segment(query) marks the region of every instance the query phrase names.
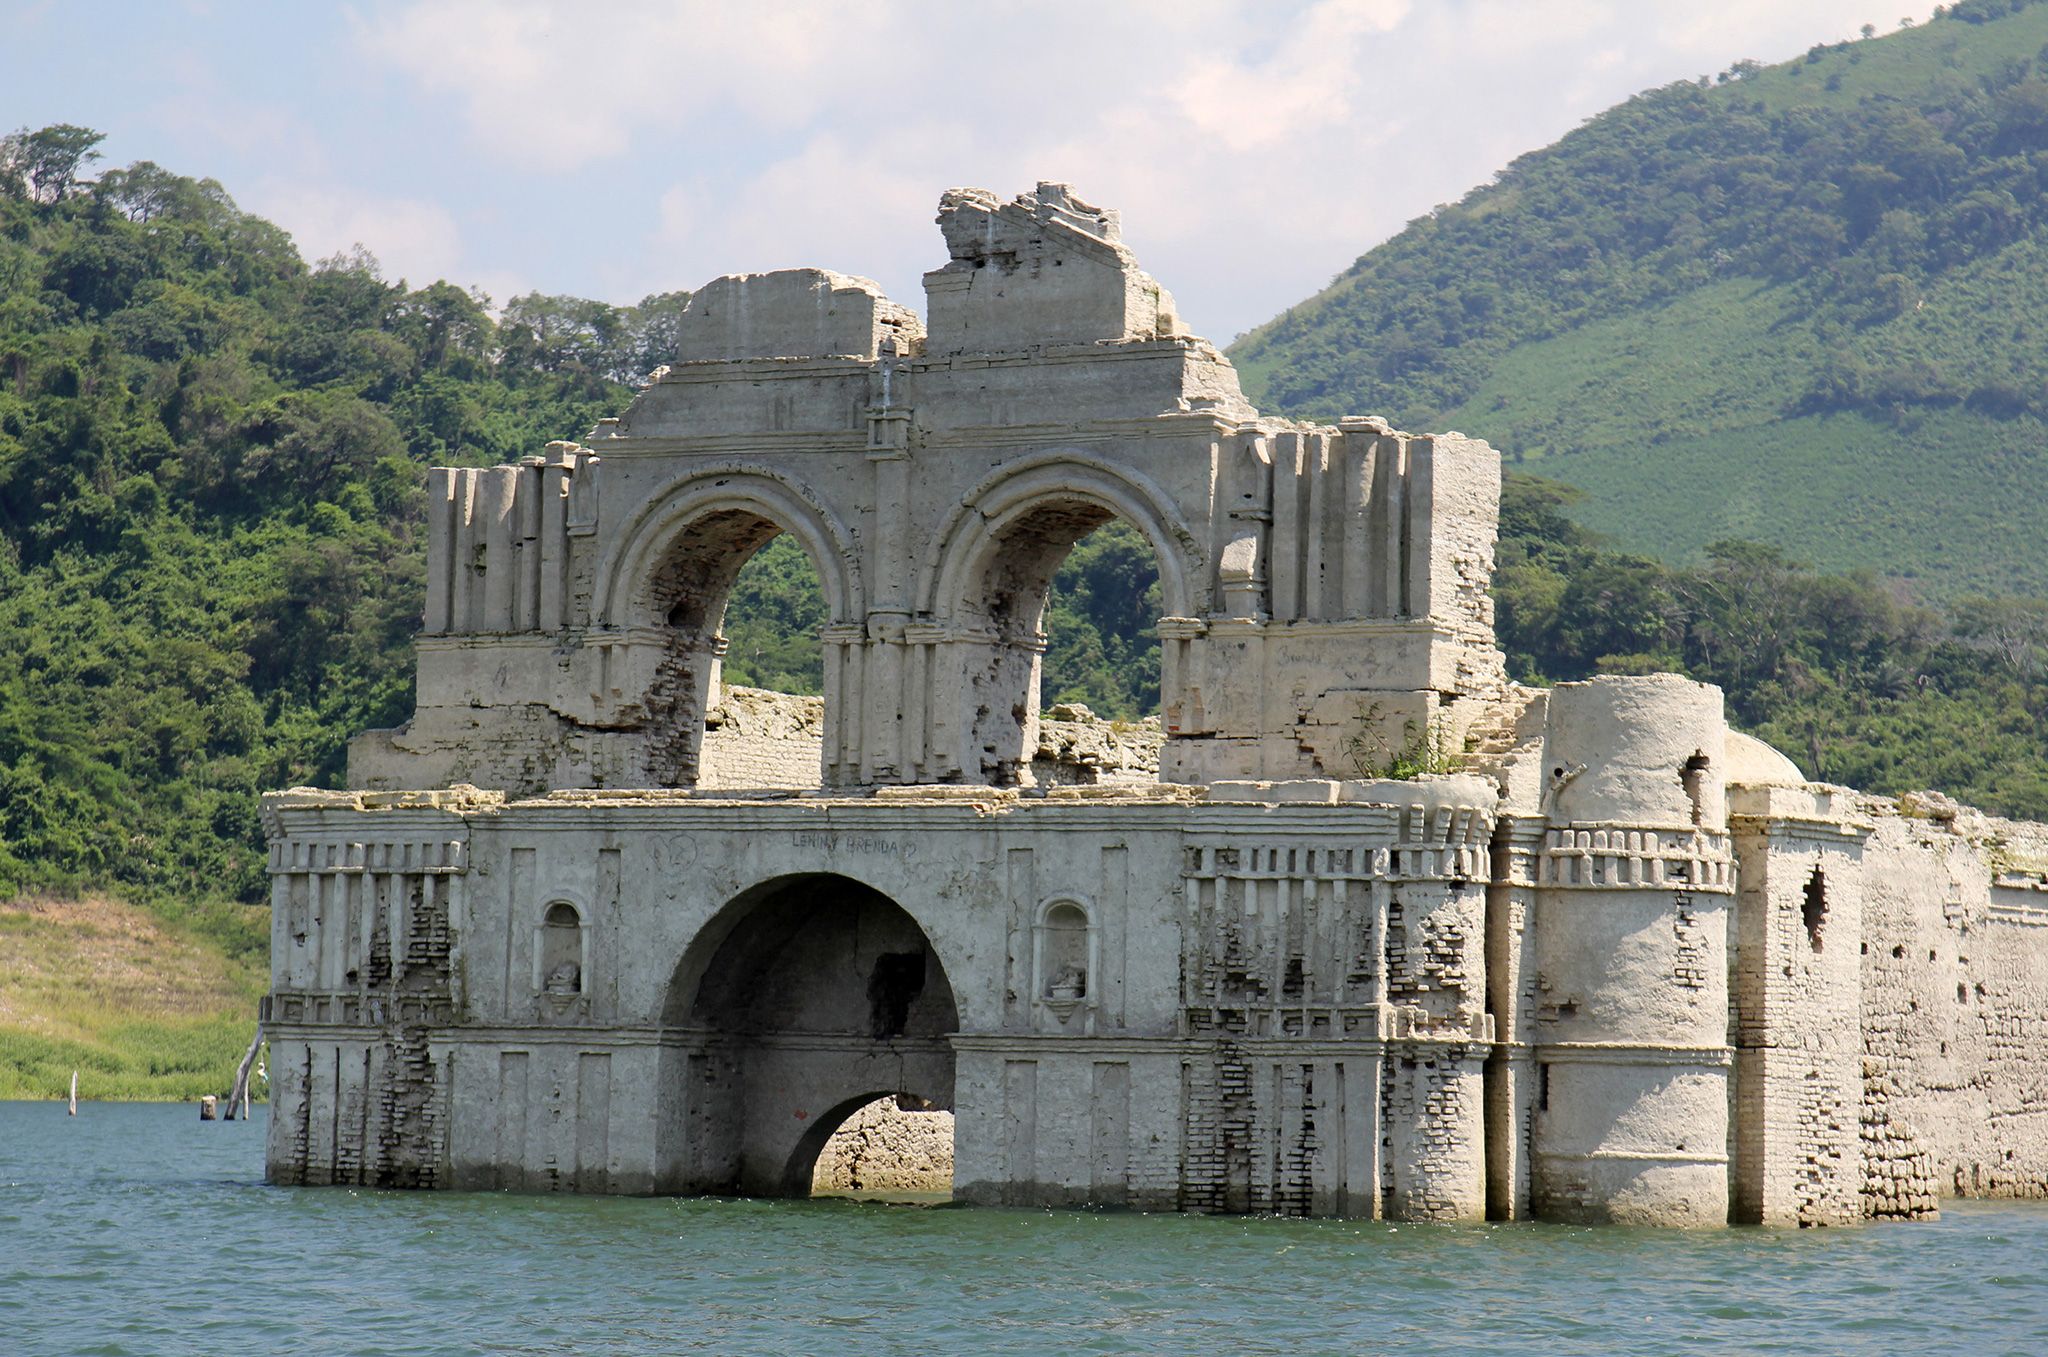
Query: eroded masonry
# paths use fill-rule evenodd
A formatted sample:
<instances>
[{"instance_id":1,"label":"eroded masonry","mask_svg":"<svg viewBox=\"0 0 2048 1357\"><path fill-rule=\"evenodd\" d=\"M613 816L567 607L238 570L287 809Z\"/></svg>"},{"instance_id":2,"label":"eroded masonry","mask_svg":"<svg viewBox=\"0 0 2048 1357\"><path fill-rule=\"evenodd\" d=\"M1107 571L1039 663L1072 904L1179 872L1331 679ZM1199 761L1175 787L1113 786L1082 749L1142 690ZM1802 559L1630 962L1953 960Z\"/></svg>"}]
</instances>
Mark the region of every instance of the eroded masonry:
<instances>
[{"instance_id":1,"label":"eroded masonry","mask_svg":"<svg viewBox=\"0 0 2048 1357\"><path fill-rule=\"evenodd\" d=\"M2042 1195L2048 1175L2048 828L1997 821L1932 797L1898 803L1806 781L1788 759L1727 727L1718 690L1673 676L1612 678L1536 691L1507 682L1491 621L1499 458L1475 439L1404 434L1368 417L1319 426L1264 417L1120 241L1116 216L1048 183L1026 196L947 192L923 320L862 279L811 269L719 278L694 295L674 359L618 418L512 466L430 473L430 571L413 720L353 743L349 791L290 790L265 799L274 886L270 1175L275 1181L625 1193L803 1193L831 1130L880 1095L955 1113L954 1194L970 1201L1385 1217L1828 1223L1929 1213L1944 1192ZM1050 578L1076 540L1114 518L1142 532L1159 562L1160 721L1121 728L1038 707L1042 615ZM782 532L810 554L826 595L823 698L792 699L721 684L724 600L743 562Z\"/></svg>"}]
</instances>

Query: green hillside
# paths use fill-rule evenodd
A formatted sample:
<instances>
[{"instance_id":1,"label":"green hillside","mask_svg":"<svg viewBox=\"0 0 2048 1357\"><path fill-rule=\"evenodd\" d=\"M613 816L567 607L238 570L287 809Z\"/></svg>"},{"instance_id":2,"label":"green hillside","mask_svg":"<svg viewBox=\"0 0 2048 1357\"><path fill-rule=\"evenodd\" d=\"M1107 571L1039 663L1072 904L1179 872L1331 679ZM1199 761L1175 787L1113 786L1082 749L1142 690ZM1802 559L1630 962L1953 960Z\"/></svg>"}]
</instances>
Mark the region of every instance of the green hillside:
<instances>
[{"instance_id":1,"label":"green hillside","mask_svg":"<svg viewBox=\"0 0 2048 1357\"><path fill-rule=\"evenodd\" d=\"M411 638L421 606L423 468L430 463L491 464L524 455L623 406L629 378L662 361L682 295L651 297L635 309L536 295L513 300L495 320L482 298L440 281L420 289L384 280L364 254L306 265L282 230L238 210L222 188L144 163L87 177L97 133L60 126L0 140L0 899L15 890L112 889L224 937L234 934L204 902L262 900L265 881L255 798L267 787L335 781L352 732L401 720L411 709Z\"/></svg>"},{"instance_id":2,"label":"green hillside","mask_svg":"<svg viewBox=\"0 0 2048 1357\"><path fill-rule=\"evenodd\" d=\"M1735 535L1775 543L1828 570L1869 569L1904 580L1930 601L1984 593L2048 594L2048 538L2037 522L2048 479L2048 6L2028 0L1964 0L1930 23L1872 40L1821 47L1779 67L1740 63L1711 83L1673 85L1629 100L1365 255L1329 288L1240 341L1232 351L1256 400L1280 411L1323 417L1370 410L1413 428L1455 428L1493 440L1515 463L1587 489L1580 517L1627 547L1681 562Z\"/></svg>"}]
</instances>

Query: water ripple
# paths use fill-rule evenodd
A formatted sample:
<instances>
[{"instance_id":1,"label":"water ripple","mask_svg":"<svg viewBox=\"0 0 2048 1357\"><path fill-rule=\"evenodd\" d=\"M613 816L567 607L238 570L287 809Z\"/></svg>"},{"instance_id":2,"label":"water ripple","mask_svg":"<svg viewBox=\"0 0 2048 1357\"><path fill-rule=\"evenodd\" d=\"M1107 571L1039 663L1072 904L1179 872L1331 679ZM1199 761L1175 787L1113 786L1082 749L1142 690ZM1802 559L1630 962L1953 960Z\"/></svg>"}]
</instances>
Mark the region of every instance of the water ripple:
<instances>
[{"instance_id":1,"label":"water ripple","mask_svg":"<svg viewBox=\"0 0 2048 1357\"><path fill-rule=\"evenodd\" d=\"M1410 1353L1481 1352L1497 1357L1567 1352L1861 1354L1963 1350L1986 1357L2048 1353L2048 1204L1957 1203L1937 1223L1816 1232L1741 1230L1690 1233L1520 1225L1424 1227L1372 1223L890 1207L878 1204L552 1198L262 1187L261 1123L199 1124L186 1107L87 1105L74 1121L53 1104L0 1103L0 1345L8 1354L167 1354L297 1350L381 1355L732 1352Z\"/></svg>"}]
</instances>

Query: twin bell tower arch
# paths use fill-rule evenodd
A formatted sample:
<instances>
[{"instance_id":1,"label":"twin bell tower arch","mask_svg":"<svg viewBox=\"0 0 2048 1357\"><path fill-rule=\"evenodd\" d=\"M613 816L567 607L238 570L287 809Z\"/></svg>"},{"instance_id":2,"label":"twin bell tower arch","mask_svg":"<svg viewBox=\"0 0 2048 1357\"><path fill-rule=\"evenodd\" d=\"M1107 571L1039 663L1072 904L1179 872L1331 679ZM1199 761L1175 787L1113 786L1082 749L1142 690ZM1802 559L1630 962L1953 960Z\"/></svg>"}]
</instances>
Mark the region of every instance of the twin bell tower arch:
<instances>
[{"instance_id":1,"label":"twin bell tower arch","mask_svg":"<svg viewBox=\"0 0 2048 1357\"><path fill-rule=\"evenodd\" d=\"M1078 538L1116 518L1143 534L1159 565L1164 782L1356 776L1360 747L1400 747L1404 731L1459 720L1502 684L1487 595L1498 501L1498 456L1463 436L1411 437L1369 418L1322 427L1263 417L1246 402L1229 361L1182 325L1171 298L1122 245L1117 217L1052 183L1006 203L980 189L947 192L938 211L949 259L925 277L925 321L863 279L810 268L718 278L692 296L674 359L619 417L516 465L431 472L428 606L419 646L418 712L403 729L367 733L351 747L350 783L365 790L468 783L520 795L555 789L730 787L702 756L706 713L720 701L725 599L743 563L772 536L789 534L814 563L829 612L819 635L825 688L816 775L788 780L819 787L1028 784L1036 734L1044 600L1052 575Z\"/></svg>"}]
</instances>

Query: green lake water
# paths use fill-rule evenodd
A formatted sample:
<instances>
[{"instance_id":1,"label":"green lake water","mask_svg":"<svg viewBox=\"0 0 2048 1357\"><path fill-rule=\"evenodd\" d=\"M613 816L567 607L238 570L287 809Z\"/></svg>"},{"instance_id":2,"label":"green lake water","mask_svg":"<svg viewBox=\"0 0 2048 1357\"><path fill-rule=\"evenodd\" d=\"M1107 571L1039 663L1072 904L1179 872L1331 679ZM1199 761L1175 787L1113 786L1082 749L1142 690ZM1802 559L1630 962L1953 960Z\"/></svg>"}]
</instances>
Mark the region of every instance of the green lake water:
<instances>
[{"instance_id":1,"label":"green lake water","mask_svg":"<svg viewBox=\"0 0 2048 1357\"><path fill-rule=\"evenodd\" d=\"M2048 1355L2048 1204L1953 1203L1938 1223L1824 1231L1659 1232L1522 1225L1439 1226L927 1207L834 1201L647 1200L273 1188L262 1184L262 1123L201 1124L190 1105L84 1105L75 1120L58 1104L0 1103L0 1357L81 1354L841 1353L1596 1353L1972 1354Z\"/></svg>"}]
</instances>

